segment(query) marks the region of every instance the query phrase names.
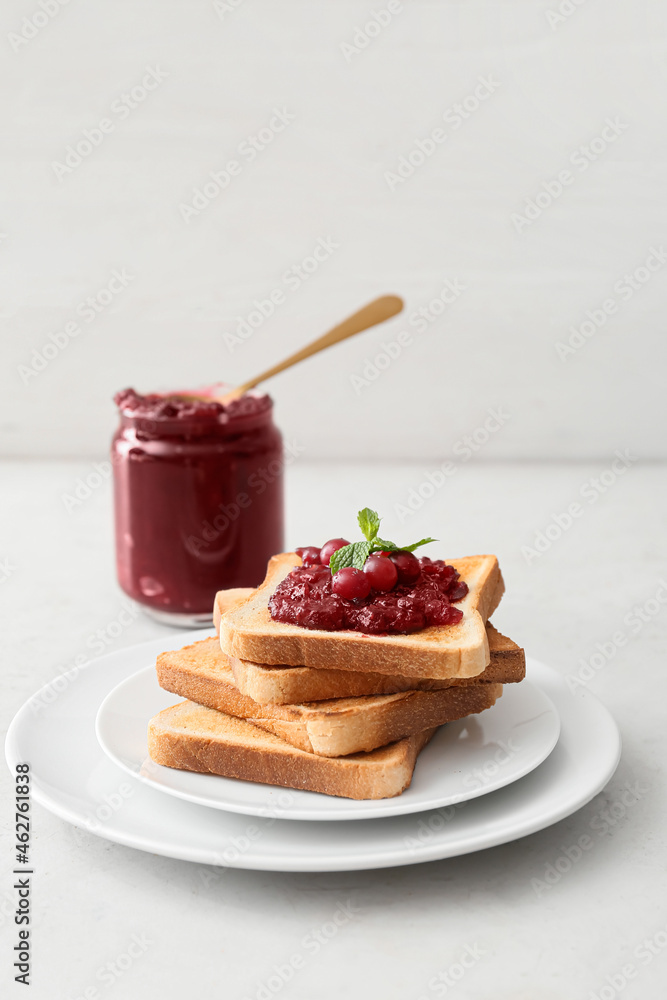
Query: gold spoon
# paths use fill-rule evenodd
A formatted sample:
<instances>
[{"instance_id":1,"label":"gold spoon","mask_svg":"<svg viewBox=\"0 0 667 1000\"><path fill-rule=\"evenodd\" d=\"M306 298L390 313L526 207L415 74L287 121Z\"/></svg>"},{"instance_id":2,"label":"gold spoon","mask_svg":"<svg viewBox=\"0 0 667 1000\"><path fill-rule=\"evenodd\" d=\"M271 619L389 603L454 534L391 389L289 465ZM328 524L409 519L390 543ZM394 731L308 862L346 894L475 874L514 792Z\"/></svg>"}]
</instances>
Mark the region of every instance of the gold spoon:
<instances>
[{"instance_id":1,"label":"gold spoon","mask_svg":"<svg viewBox=\"0 0 667 1000\"><path fill-rule=\"evenodd\" d=\"M231 390L223 396L214 397L217 402L226 405L267 379L327 348L386 320L400 313L404 305L403 299L395 295L385 295L374 300L347 318L328 332L286 359L254 378Z\"/></svg>"}]
</instances>

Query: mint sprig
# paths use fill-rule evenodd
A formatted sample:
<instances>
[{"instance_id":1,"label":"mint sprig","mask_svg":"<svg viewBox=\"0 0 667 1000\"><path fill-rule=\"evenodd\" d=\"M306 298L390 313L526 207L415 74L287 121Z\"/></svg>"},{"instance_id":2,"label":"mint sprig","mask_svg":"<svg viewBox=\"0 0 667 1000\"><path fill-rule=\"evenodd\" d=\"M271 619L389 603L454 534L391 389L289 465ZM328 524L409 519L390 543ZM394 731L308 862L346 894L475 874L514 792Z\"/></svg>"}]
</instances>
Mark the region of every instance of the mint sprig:
<instances>
[{"instance_id":1,"label":"mint sprig","mask_svg":"<svg viewBox=\"0 0 667 1000\"><path fill-rule=\"evenodd\" d=\"M408 546L403 546L403 551L414 552L417 548L435 541L437 541L437 539L431 537L427 537L416 542Z\"/></svg>"},{"instance_id":2,"label":"mint sprig","mask_svg":"<svg viewBox=\"0 0 667 1000\"><path fill-rule=\"evenodd\" d=\"M334 552L329 563L332 575L341 569L349 566L362 570L370 554L379 551L405 551L412 552L421 546L437 540L429 537L405 546L398 546L393 542L377 537L381 521L377 512L369 508L365 508L358 512L358 522L365 540L349 544Z\"/></svg>"},{"instance_id":3,"label":"mint sprig","mask_svg":"<svg viewBox=\"0 0 667 1000\"><path fill-rule=\"evenodd\" d=\"M377 512L369 508L365 508L358 512L357 520L362 533L368 541L372 541L377 535L381 520Z\"/></svg>"}]
</instances>

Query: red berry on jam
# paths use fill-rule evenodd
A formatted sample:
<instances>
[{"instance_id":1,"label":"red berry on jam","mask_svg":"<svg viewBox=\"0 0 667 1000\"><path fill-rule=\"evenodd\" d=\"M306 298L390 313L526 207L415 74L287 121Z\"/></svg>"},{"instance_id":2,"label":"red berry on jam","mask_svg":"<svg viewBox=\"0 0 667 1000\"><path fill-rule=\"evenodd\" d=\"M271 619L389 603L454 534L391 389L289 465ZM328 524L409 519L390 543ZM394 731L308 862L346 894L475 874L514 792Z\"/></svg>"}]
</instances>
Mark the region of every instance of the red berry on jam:
<instances>
[{"instance_id":1,"label":"red berry on jam","mask_svg":"<svg viewBox=\"0 0 667 1000\"><path fill-rule=\"evenodd\" d=\"M320 562L325 566L329 566L330 559L334 552L347 545L350 544L346 539L340 538L336 538L328 541L323 545L320 551Z\"/></svg>"},{"instance_id":2,"label":"red berry on jam","mask_svg":"<svg viewBox=\"0 0 667 1000\"><path fill-rule=\"evenodd\" d=\"M397 568L392 560L376 554L369 556L364 566L364 573L368 578L373 589L383 592L392 590L396 585L398 578Z\"/></svg>"},{"instance_id":3,"label":"red berry on jam","mask_svg":"<svg viewBox=\"0 0 667 1000\"><path fill-rule=\"evenodd\" d=\"M422 569L419 559L409 552L405 551L391 553L390 559L397 571L399 584L403 584L412 585L418 580Z\"/></svg>"},{"instance_id":4,"label":"red berry on jam","mask_svg":"<svg viewBox=\"0 0 667 1000\"><path fill-rule=\"evenodd\" d=\"M332 576L332 590L339 596L347 600L360 600L366 597L370 594L371 586L370 580L364 572L353 567L344 567Z\"/></svg>"},{"instance_id":5,"label":"red berry on jam","mask_svg":"<svg viewBox=\"0 0 667 1000\"><path fill-rule=\"evenodd\" d=\"M320 549L316 547L311 546L300 549L302 550L296 554L301 554L302 561L304 566L311 566L320 564Z\"/></svg>"}]
</instances>

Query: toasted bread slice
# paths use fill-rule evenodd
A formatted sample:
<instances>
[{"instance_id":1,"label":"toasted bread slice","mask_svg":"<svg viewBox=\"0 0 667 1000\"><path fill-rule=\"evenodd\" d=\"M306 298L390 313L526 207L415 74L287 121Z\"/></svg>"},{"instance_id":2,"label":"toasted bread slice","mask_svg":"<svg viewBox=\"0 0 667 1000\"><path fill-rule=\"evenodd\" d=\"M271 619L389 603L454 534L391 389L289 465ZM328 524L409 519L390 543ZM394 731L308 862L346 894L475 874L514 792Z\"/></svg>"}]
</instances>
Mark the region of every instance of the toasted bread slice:
<instances>
[{"instance_id":1,"label":"toasted bread slice","mask_svg":"<svg viewBox=\"0 0 667 1000\"><path fill-rule=\"evenodd\" d=\"M220 620L220 642L223 652L237 659L272 665L302 666L442 679L477 676L489 664L489 648L484 624L497 606L505 589L496 557L491 554L448 561L458 570L470 591L457 605L464 613L463 620L456 625L426 628L413 634L375 636L352 631L311 630L275 621L270 616L268 602L276 587L301 560L295 553L285 553L270 559L266 580L244 603L226 612Z\"/></svg>"},{"instance_id":2,"label":"toasted bread slice","mask_svg":"<svg viewBox=\"0 0 667 1000\"><path fill-rule=\"evenodd\" d=\"M214 600L213 617L213 623L217 633L219 633L221 615L234 608L237 607L255 593L255 588L232 588L217 592Z\"/></svg>"},{"instance_id":3,"label":"toasted bread slice","mask_svg":"<svg viewBox=\"0 0 667 1000\"><path fill-rule=\"evenodd\" d=\"M435 691L410 691L386 695L340 698L308 704L276 705L260 705L238 690L228 658L221 651L217 639L213 636L177 650L160 654L156 666L160 686L191 701L249 721L274 733L301 750L332 757L372 750L411 734L483 711L493 705L502 692L502 685L489 683L452 687Z\"/></svg>"},{"instance_id":4,"label":"toasted bread slice","mask_svg":"<svg viewBox=\"0 0 667 1000\"><path fill-rule=\"evenodd\" d=\"M321 668L273 666L249 662L234 658L230 659L236 685L241 693L247 695L259 704L285 704L381 694L388 694L411 690L434 690L453 685L468 685L484 681L504 684L520 682L525 676L525 652L519 645L495 629L491 622L487 622L486 630L490 653L490 663L482 673L470 678L456 678L442 680L370 673ZM221 615L246 600L255 590L240 588L236 590L218 591L214 604L214 622L218 633Z\"/></svg>"},{"instance_id":5,"label":"toasted bread slice","mask_svg":"<svg viewBox=\"0 0 667 1000\"><path fill-rule=\"evenodd\" d=\"M219 711L185 701L161 712L149 721L148 746L151 759L164 766L322 793L355 799L381 799L398 795L409 786L418 754L435 732L431 729L370 752L335 758L319 756L299 749L247 721L229 716Z\"/></svg>"},{"instance_id":6,"label":"toasted bread slice","mask_svg":"<svg viewBox=\"0 0 667 1000\"><path fill-rule=\"evenodd\" d=\"M411 690L432 691L453 686L467 686L487 682L504 684L520 682L525 676L525 654L522 648L496 630L490 622L486 627L490 653L490 663L481 673L471 678L452 678L442 680L333 669L304 667L270 666L231 658L230 663L238 690L260 704L293 704L299 702L314 702L329 699L388 694Z\"/></svg>"}]
</instances>

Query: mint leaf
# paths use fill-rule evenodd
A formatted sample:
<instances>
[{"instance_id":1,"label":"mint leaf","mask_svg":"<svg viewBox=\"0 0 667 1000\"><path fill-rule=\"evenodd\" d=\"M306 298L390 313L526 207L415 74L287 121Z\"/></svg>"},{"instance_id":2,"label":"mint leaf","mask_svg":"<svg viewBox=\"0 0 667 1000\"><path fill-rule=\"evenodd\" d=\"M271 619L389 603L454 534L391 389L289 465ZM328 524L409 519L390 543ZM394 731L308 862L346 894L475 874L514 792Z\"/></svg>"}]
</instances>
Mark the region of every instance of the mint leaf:
<instances>
[{"instance_id":1,"label":"mint leaf","mask_svg":"<svg viewBox=\"0 0 667 1000\"><path fill-rule=\"evenodd\" d=\"M373 546L375 550L380 551L398 551L399 547L392 542L388 541L375 537L373 540Z\"/></svg>"},{"instance_id":2,"label":"mint leaf","mask_svg":"<svg viewBox=\"0 0 667 1000\"><path fill-rule=\"evenodd\" d=\"M333 575L343 568L351 566L357 569L363 569L373 544L369 541L363 541L350 544L339 549L331 556L329 565Z\"/></svg>"},{"instance_id":3,"label":"mint leaf","mask_svg":"<svg viewBox=\"0 0 667 1000\"><path fill-rule=\"evenodd\" d=\"M353 553L356 542L345 546L337 550L331 555L329 565L332 575L336 573L338 570L353 564Z\"/></svg>"},{"instance_id":4,"label":"mint leaf","mask_svg":"<svg viewBox=\"0 0 667 1000\"><path fill-rule=\"evenodd\" d=\"M423 545L433 542L438 540L431 537L427 537L411 545L402 547L402 551L414 552L415 549Z\"/></svg>"},{"instance_id":5,"label":"mint leaf","mask_svg":"<svg viewBox=\"0 0 667 1000\"><path fill-rule=\"evenodd\" d=\"M365 508L358 512L358 522L361 529L362 533L368 541L372 541L376 537L380 524L380 518L377 512L369 508Z\"/></svg>"},{"instance_id":6,"label":"mint leaf","mask_svg":"<svg viewBox=\"0 0 667 1000\"><path fill-rule=\"evenodd\" d=\"M354 547L355 551L353 555L353 560L352 565L357 569L362 570L370 553L372 546L371 541L356 543Z\"/></svg>"}]
</instances>

